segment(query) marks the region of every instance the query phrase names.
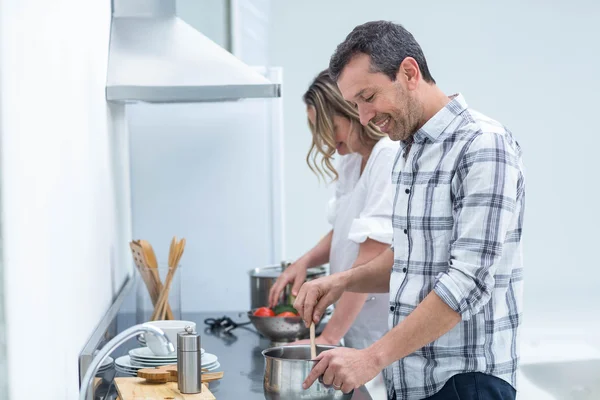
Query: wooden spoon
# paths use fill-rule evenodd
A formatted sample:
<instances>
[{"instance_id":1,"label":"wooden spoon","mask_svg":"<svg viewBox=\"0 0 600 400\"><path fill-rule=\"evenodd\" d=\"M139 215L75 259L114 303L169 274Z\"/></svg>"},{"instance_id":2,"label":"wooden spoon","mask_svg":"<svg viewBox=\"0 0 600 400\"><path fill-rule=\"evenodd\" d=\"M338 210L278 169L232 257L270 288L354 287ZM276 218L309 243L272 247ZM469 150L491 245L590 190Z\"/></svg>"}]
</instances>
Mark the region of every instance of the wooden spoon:
<instances>
[{"instance_id":1,"label":"wooden spoon","mask_svg":"<svg viewBox=\"0 0 600 400\"><path fill-rule=\"evenodd\" d=\"M163 303L162 316L164 319L164 315L167 310L169 306L168 301L168 296L170 288L171 282L178 266L184 250L186 242L186 238L182 238L182 240L177 243L175 252L174 257L172 261L173 262L172 266L169 271L165 284L165 289L166 293L164 297Z\"/></svg>"},{"instance_id":2,"label":"wooden spoon","mask_svg":"<svg viewBox=\"0 0 600 400\"><path fill-rule=\"evenodd\" d=\"M316 352L315 335L315 326L314 322L311 322L310 329L310 336L311 356L311 360L314 360L317 356Z\"/></svg>"},{"instance_id":3,"label":"wooden spoon","mask_svg":"<svg viewBox=\"0 0 600 400\"><path fill-rule=\"evenodd\" d=\"M153 319L164 319L168 304L168 296L172 280L184 250L186 241L184 237L180 242L177 242L175 236L172 240L169 255L169 271L165 281L165 284L159 298L153 315Z\"/></svg>"},{"instance_id":4,"label":"wooden spoon","mask_svg":"<svg viewBox=\"0 0 600 400\"><path fill-rule=\"evenodd\" d=\"M144 255L147 261L150 273L154 282L154 287L157 289L156 300L154 303L155 308L158 301L159 296L163 289L163 285L158 271L158 264L155 253L152 246L148 241L144 240L139 240L139 242L142 247ZM174 319L173 313L168 303L164 314L167 314L161 318L172 320ZM152 317L151 320L155 320ZM154 312L153 315L154 318Z\"/></svg>"}]
</instances>

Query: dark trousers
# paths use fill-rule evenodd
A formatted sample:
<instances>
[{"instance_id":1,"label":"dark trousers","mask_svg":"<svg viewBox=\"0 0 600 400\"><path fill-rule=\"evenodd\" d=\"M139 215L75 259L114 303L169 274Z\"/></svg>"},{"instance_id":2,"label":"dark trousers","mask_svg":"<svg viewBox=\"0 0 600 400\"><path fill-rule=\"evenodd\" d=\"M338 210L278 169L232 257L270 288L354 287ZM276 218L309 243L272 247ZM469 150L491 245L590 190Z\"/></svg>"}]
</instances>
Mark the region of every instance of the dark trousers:
<instances>
[{"instance_id":1,"label":"dark trousers","mask_svg":"<svg viewBox=\"0 0 600 400\"><path fill-rule=\"evenodd\" d=\"M458 374L449 379L440 391L424 400L515 400L516 396L516 391L509 383L497 377L477 372ZM391 400L397 400L393 396Z\"/></svg>"}]
</instances>

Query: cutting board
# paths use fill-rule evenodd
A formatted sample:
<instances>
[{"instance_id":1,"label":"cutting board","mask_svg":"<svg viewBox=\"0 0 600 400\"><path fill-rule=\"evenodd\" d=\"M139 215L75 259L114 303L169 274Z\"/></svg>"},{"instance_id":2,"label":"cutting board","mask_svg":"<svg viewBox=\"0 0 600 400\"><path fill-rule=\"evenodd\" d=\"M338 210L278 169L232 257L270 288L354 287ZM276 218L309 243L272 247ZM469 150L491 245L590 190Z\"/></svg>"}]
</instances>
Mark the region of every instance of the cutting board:
<instances>
[{"instance_id":1,"label":"cutting board","mask_svg":"<svg viewBox=\"0 0 600 400\"><path fill-rule=\"evenodd\" d=\"M177 387L177 382L170 382L162 384L147 384L143 378L131 377L116 377L115 382L119 396L121 400L217 400L204 383L203 385L202 392L197 394L181 394Z\"/></svg>"}]
</instances>

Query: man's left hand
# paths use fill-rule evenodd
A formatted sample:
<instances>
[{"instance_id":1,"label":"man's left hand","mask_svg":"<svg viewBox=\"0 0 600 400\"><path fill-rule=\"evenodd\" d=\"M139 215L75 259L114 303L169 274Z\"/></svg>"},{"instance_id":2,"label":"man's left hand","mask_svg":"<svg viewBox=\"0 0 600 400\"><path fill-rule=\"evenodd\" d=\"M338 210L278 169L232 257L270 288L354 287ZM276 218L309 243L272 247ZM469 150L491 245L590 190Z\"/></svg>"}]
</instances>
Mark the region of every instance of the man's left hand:
<instances>
[{"instance_id":1,"label":"man's left hand","mask_svg":"<svg viewBox=\"0 0 600 400\"><path fill-rule=\"evenodd\" d=\"M306 389L312 385L321 375L323 384L332 386L337 390L341 390L346 393L358 388L375 377L382 370L377 364L375 359L367 349L360 350L349 348L342 347L325 351L319 354L315 360L319 361L314 367L303 384L303 388Z\"/></svg>"}]
</instances>

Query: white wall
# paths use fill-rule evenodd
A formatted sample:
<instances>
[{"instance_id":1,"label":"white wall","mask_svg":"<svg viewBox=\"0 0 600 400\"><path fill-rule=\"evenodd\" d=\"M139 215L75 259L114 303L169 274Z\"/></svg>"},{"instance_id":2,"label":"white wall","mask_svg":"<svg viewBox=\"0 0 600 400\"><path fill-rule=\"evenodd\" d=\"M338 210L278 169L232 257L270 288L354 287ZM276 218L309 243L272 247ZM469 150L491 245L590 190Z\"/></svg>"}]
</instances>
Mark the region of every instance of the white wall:
<instances>
[{"instance_id":1,"label":"white wall","mask_svg":"<svg viewBox=\"0 0 600 400\"><path fill-rule=\"evenodd\" d=\"M600 35L600 4L589 0L481 2L477 0L464 0L460 2L411 2L392 0L376 0L366 3L361 0L330 1L302 0L271 3L270 63L284 67L285 81L286 232L288 257L298 256L313 244L326 230L325 205L331 191L319 186L304 161L310 138L301 97L312 78L327 65L333 50L356 25L371 20L384 19L402 23L412 32L423 48L433 75L447 93L461 91L472 107L506 124L514 133L523 147L527 171L525 233L526 291L526 321L550 315L544 323L564 324L575 313L599 313L600 297L597 286L600 281L600 263L596 254L600 210L597 206L597 152L600 147L600 133L595 117L600 81L597 76L600 66L597 39Z\"/></svg>"},{"instance_id":2,"label":"white wall","mask_svg":"<svg viewBox=\"0 0 600 400\"><path fill-rule=\"evenodd\" d=\"M60 1L23 0L0 2L0 106L2 141L2 211L4 247L4 289L7 323L10 399L75 399L78 391L78 355L93 329L109 306L113 293L123 281L131 263L127 248L130 216L128 205L127 140L123 107L108 108L104 100L110 19L110 0L87 1L65 0ZM35 374L34 366L43 368L43 373Z\"/></svg>"},{"instance_id":3,"label":"white wall","mask_svg":"<svg viewBox=\"0 0 600 400\"><path fill-rule=\"evenodd\" d=\"M5 377L0 380L0 399L4 399L8 397L7 367L7 357L6 353L7 349L6 336L6 327L4 289L4 254L3 247L4 245L2 225L3 227L2 215L0 212L0 376ZM0 209L2 209L2 182L0 178ZM2 137L1 123L0 126L0 149L1 151ZM0 165L2 165L2 153L0 150ZM1 62L1 52L0 54L0 64ZM0 113L0 122L2 118ZM0 104L0 111L1 109L1 102Z\"/></svg>"},{"instance_id":4,"label":"white wall","mask_svg":"<svg viewBox=\"0 0 600 400\"><path fill-rule=\"evenodd\" d=\"M172 237L186 238L186 248L181 261L181 306L183 311L237 311L247 309L250 303L248 270L271 263L273 250L270 180L271 169L269 153L271 133L269 106L271 100L251 99L237 102L223 103L156 105L142 104L131 106L128 112L131 141L133 237L149 240L155 249L159 263L167 260L169 244ZM124 307L132 312L136 304L130 296Z\"/></svg>"},{"instance_id":5,"label":"white wall","mask_svg":"<svg viewBox=\"0 0 600 400\"><path fill-rule=\"evenodd\" d=\"M4 258L3 217L0 211L0 375L5 378L0 379L0 399L8 398L7 359L6 318L5 314L4 275ZM0 168L3 164L2 159L2 134L2 98L0 95ZM3 186L1 178L0 180L0 210L2 209L2 198ZM2 52L0 48L0 65L2 65ZM0 79L0 94L2 89L2 83ZM0 13L2 10L2 3L0 0Z\"/></svg>"}]
</instances>

